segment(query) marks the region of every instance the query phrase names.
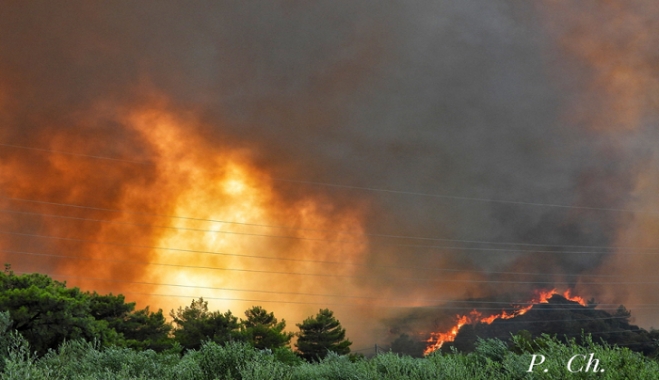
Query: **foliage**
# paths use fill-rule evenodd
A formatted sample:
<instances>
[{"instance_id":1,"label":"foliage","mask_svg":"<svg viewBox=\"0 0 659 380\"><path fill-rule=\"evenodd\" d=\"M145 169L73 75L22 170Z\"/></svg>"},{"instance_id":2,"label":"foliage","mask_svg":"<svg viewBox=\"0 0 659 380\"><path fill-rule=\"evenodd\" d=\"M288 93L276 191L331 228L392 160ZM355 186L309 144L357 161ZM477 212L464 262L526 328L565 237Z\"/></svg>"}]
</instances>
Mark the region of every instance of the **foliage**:
<instances>
[{"instance_id":1,"label":"foliage","mask_svg":"<svg viewBox=\"0 0 659 380\"><path fill-rule=\"evenodd\" d=\"M631 316L631 312L626 309L623 305L620 305L616 311L613 315L618 319L620 319L624 321L624 322L628 322Z\"/></svg>"},{"instance_id":2,"label":"foliage","mask_svg":"<svg viewBox=\"0 0 659 380\"><path fill-rule=\"evenodd\" d=\"M177 311L172 310L170 314L176 326L173 332L175 338L185 349L199 349L204 341L208 340L220 344L241 338L238 332L239 326L238 320L229 310L225 313L221 313L217 311L209 312L207 302L201 298L198 300L193 300L189 307L181 308L180 306Z\"/></svg>"},{"instance_id":3,"label":"foliage","mask_svg":"<svg viewBox=\"0 0 659 380\"><path fill-rule=\"evenodd\" d=\"M200 348L198 362L203 374L204 379L212 380L219 377L226 379L242 379L241 371L247 363L255 360L259 356L259 352L249 345L243 342L228 342L225 346L221 346L213 342L207 342Z\"/></svg>"},{"instance_id":4,"label":"foliage","mask_svg":"<svg viewBox=\"0 0 659 380\"><path fill-rule=\"evenodd\" d=\"M282 363L287 365L294 366L300 365L305 362L289 347L287 345L286 347L276 348L272 352L276 360Z\"/></svg>"},{"instance_id":5,"label":"foliage","mask_svg":"<svg viewBox=\"0 0 659 380\"><path fill-rule=\"evenodd\" d=\"M137 349L152 349L161 351L172 347L172 341L170 337L171 325L166 321L161 309L154 313L147 308L135 311L135 303L126 303L123 295L100 295L96 293L83 292L77 288L67 288L66 283L56 281L46 275L36 274L15 275L7 266L5 271L0 274L0 310L7 310L12 321L8 328L18 331L30 344L40 357L50 349L55 349L66 340L84 339L89 341L96 340L105 346L113 345L129 347Z\"/></svg>"},{"instance_id":6,"label":"foliage","mask_svg":"<svg viewBox=\"0 0 659 380\"><path fill-rule=\"evenodd\" d=\"M521 330L507 340L477 338L478 325L472 326L471 333L474 337L463 345L453 345L445 352L436 352L424 358L401 356L394 352L378 355L369 359L349 354L350 341L345 338L345 331L329 310L325 309L299 324L297 355L288 345L292 334L284 332L285 324L261 307L253 307L245 312L246 319L239 322L231 313L210 312L204 299L193 300L190 306L171 313L177 327L173 334L176 340L168 336L171 328L160 311L153 313L147 308L136 311L134 303L126 303L123 296L89 294L41 275L15 276L10 270L0 275L0 330L0 379L164 379L242 379L246 380L367 379L554 379L562 378L637 379L656 379L659 372L659 361L648 356L656 355L659 338L658 330L629 332L629 311L621 306L607 324L612 331L601 330L596 344L590 335L550 335ZM569 374L565 364L574 356L592 354L607 372ZM545 355L547 361L532 373L528 372L532 355ZM413 346L414 340L404 334L391 346L397 350ZM527 316L536 319L562 310L546 305L542 314ZM584 317L603 317L602 311L585 308L581 312ZM618 339L641 352L605 343ZM461 352L458 347L470 348Z\"/></svg>"},{"instance_id":7,"label":"foliage","mask_svg":"<svg viewBox=\"0 0 659 380\"><path fill-rule=\"evenodd\" d=\"M412 339L409 335L405 334L401 334L398 338L391 343L391 351L398 354L403 355L407 355L418 358L423 357L424 352L426 347L426 343L422 341Z\"/></svg>"},{"instance_id":8,"label":"foliage","mask_svg":"<svg viewBox=\"0 0 659 380\"><path fill-rule=\"evenodd\" d=\"M151 312L148 306L144 309L135 311L135 303L126 303L123 295L100 295L95 292L89 295L90 301L90 312L95 319L108 322L108 326L124 337L126 346L137 349L150 349L161 351L172 347L172 340L169 336L172 326L166 321L161 308L156 312Z\"/></svg>"},{"instance_id":9,"label":"foliage","mask_svg":"<svg viewBox=\"0 0 659 380\"><path fill-rule=\"evenodd\" d=\"M10 345L10 331L9 329L12 324L11 318L9 312L5 311L0 312L0 372L4 370L5 364L5 359L8 358Z\"/></svg>"},{"instance_id":10,"label":"foliage","mask_svg":"<svg viewBox=\"0 0 659 380\"><path fill-rule=\"evenodd\" d=\"M65 284L54 280L47 276L39 274L31 274L16 276L10 270L0 274L0 310L8 311L13 322L10 328L19 332L29 342L31 347L40 355L44 354L49 349L54 349L65 340L82 339L99 339L105 344L119 343L121 338L115 331L108 327L107 322L96 320L90 313L90 301L86 294L82 292L77 288L67 288Z\"/></svg>"},{"instance_id":11,"label":"foliage","mask_svg":"<svg viewBox=\"0 0 659 380\"><path fill-rule=\"evenodd\" d=\"M341 326L339 321L333 316L333 312L328 309L321 309L315 317L310 317L304 320L302 324L297 324L300 330L296 345L299 355L307 361L315 361L324 358L330 352L334 352L340 355L349 354L351 342L345 338L345 331Z\"/></svg>"},{"instance_id":12,"label":"foliage","mask_svg":"<svg viewBox=\"0 0 659 380\"><path fill-rule=\"evenodd\" d=\"M27 341L15 332L5 334L8 338L6 367L0 375L2 379L20 380L29 379L114 379L171 380L214 379L243 380L372 379L387 380L410 379L495 379L556 379L567 378L630 379L656 379L659 372L659 363L629 349L597 344L587 335L580 338L586 345L580 345L575 338L566 343L546 334L533 340L534 353L546 356L547 361L532 373L528 372L532 353L509 349L504 341L493 339L478 340L473 353L434 353L425 358L415 358L389 353L378 355L370 359L352 362L349 357L331 352L318 362L312 363L303 362L290 365L279 360L268 350L258 350L243 342L229 342L224 345L206 341L198 350L189 350L182 357L175 353L157 353L152 350L137 351L125 348L109 347L82 341L68 341L41 357L32 356ZM566 362L575 355L585 355L590 353L599 360L606 372L568 374ZM514 347L527 347L523 334L512 337Z\"/></svg>"},{"instance_id":13,"label":"foliage","mask_svg":"<svg viewBox=\"0 0 659 380\"><path fill-rule=\"evenodd\" d=\"M260 306L255 306L245 311L247 319L241 321L241 332L244 339L257 349L276 349L288 345L294 334L289 332L284 332L286 325L285 320L278 322L273 313L269 313Z\"/></svg>"}]
</instances>

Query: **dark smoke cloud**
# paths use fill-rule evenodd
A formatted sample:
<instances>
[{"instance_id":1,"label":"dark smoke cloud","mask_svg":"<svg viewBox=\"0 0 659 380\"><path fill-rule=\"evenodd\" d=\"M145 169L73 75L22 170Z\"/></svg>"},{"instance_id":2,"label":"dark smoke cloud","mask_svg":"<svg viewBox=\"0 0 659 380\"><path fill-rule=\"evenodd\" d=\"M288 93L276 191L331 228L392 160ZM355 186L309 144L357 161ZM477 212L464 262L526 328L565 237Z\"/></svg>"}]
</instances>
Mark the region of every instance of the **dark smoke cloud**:
<instances>
[{"instance_id":1,"label":"dark smoke cloud","mask_svg":"<svg viewBox=\"0 0 659 380\"><path fill-rule=\"evenodd\" d=\"M117 114L158 94L177 112L194 114L201 122L190 134L201 134L218 147L247 147L254 161L276 178L435 194L535 203L531 205L387 193L275 181L278 192L291 199L309 194L322 194L340 207L353 207L355 199L371 202L367 232L464 240L530 243L533 247L372 237L360 286L372 294L418 297L480 297L521 290L519 286L462 282L413 282L403 278L482 280L566 281L564 275L595 272L615 251L619 232L636 222L634 214L591 209L539 206L545 204L612 209L642 208L644 195L635 195L639 178L658 166L656 148L646 144L656 136L656 103L645 102L641 109L651 109L629 129L593 128L603 107L616 103L618 94L597 91L599 68L565 45L576 32L597 39L599 17L608 15L592 1L579 12L592 15L585 21L566 16L567 9L531 5L520 2L479 0L470 2L407 1L394 2L338 1L110 2L17 2L4 5L0 15L0 117L2 142L140 160L154 159L147 144L118 121ZM42 189L35 185L44 169L55 170L49 157L0 147L2 163L22 166L25 192L9 185L3 193L111 207L128 182L142 181L149 187L149 169L115 166L111 175L80 180L72 194L68 187ZM570 254L553 245L600 246L596 254ZM545 275L508 276L496 272L541 272ZM105 181L106 196L98 200L96 184ZM482 248L526 249L532 252L486 251ZM465 269L465 273L427 271L442 268ZM645 67L640 75L657 75L657 68ZM634 9L617 10L650 19ZM159 211L167 206L153 203L145 207ZM95 168L80 168L83 174L99 173ZM23 229L38 231L37 222ZM649 56L634 56L643 63Z\"/></svg>"}]
</instances>

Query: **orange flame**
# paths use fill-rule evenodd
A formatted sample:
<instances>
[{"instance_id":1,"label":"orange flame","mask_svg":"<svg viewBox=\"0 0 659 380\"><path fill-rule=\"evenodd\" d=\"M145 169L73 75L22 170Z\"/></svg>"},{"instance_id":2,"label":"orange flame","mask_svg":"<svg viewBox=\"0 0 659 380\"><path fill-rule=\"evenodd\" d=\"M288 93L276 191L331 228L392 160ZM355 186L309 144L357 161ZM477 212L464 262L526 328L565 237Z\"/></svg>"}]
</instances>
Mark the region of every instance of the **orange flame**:
<instances>
[{"instance_id":1,"label":"orange flame","mask_svg":"<svg viewBox=\"0 0 659 380\"><path fill-rule=\"evenodd\" d=\"M53 153L68 151L67 146L81 146L77 152L90 156L103 149L102 138L89 139L94 145L66 129L57 130L42 146L53 152L10 151L12 160L0 160L0 186L2 193L12 197L52 202L53 204L0 200L3 207L33 214L9 214L0 216L0 229L35 234L33 239L6 234L0 235L0 248L4 251L23 251L44 254L44 259L25 259L17 253L0 252L4 262L17 263L13 268L19 272L37 271L50 274L74 286L103 293L122 293L141 307L148 305L169 311L187 303L194 298L204 297L212 310L231 310L237 314L254 305L262 305L287 320L301 320L317 309L317 304L334 303L331 294L355 293L355 284L349 280L361 266L367 247L364 231L363 212L367 206L356 199L337 201L313 190L297 188L287 193L272 180L268 164L256 165L251 158L252 150L222 141L208 141L194 115L182 114L157 98L153 103L134 107L116 116L100 106L98 113L109 114L132 136L125 155L130 158L141 152L136 161L94 159L78 155ZM360 312L367 301L359 301L350 311ZM89 124L93 124L97 110L90 111ZM321 288L331 289L325 292L314 291ZM329 293L322 297L313 293Z\"/></svg>"},{"instance_id":2,"label":"orange flame","mask_svg":"<svg viewBox=\"0 0 659 380\"><path fill-rule=\"evenodd\" d=\"M504 310L501 313L483 317L481 312L473 309L469 314L463 315L456 315L456 322L454 326L446 332L432 332L430 337L427 341L429 345L423 353L427 355L441 348L444 343L454 341L461 327L467 324L472 324L481 323L490 324L499 319L511 319L525 314L537 304L546 303L553 295L558 294L571 301L576 302L583 306L587 306L587 302L581 297L572 295L570 288L561 294L555 289L550 290L538 290L533 298L529 301L527 306L514 306L514 309L511 313Z\"/></svg>"},{"instance_id":3,"label":"orange flame","mask_svg":"<svg viewBox=\"0 0 659 380\"><path fill-rule=\"evenodd\" d=\"M357 207L349 209L334 209L330 201L307 193L292 201L284 199L277 192L267 173L251 164L247 153L227 146L218 149L208 144L200 137L189 133L185 122L157 108L133 113L129 123L153 146L159 157L159 164L167 174L165 180L174 193L168 200L173 209L172 214L195 217L173 220L169 229L153 236L156 246L180 248L185 254L161 250L152 254L153 261L176 265L179 267L153 267L143 273L155 282L183 284L194 289L174 289L166 285L157 286L154 293L184 295L204 293L213 308L239 310L254 303L238 299L265 299L259 289L289 295L268 298L273 304L275 300L302 302L311 300L309 296L291 297L290 293L303 292L304 288L316 288L319 282L340 289L346 289L351 285L342 280L324 277L284 275L281 273L324 273L324 269L313 261L337 261L360 262L365 246L364 240L346 239L340 231L351 231L352 236L359 236L362 231L361 215ZM283 303L288 317L300 319L309 313L309 306L296 307ZM334 275L349 276L356 267L339 266L333 269ZM266 226L288 226L296 228L278 229ZM175 299L171 306L180 305L182 299ZM264 256L272 259L262 261L255 256ZM234 289L255 290L237 293ZM161 305L167 302L163 300L153 299ZM220 271L206 268L230 268ZM291 238L271 238L281 236Z\"/></svg>"}]
</instances>

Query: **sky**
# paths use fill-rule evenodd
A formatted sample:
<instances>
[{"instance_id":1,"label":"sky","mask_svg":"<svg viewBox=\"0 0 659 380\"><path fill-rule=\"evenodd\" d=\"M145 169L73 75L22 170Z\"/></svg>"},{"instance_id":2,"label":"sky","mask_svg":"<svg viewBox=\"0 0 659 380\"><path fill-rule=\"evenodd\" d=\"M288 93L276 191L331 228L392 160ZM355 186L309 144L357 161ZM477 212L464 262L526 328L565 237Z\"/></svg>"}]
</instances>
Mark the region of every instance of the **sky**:
<instances>
[{"instance_id":1,"label":"sky","mask_svg":"<svg viewBox=\"0 0 659 380\"><path fill-rule=\"evenodd\" d=\"M204 296L211 309L241 313L256 304L287 320L290 329L323 307L333 309L357 348L390 341L401 321L422 321L416 328L426 332L472 300L500 300L502 305L529 300L537 289L567 290L614 310L623 303L641 327L658 327L659 299L655 273L659 263L659 148L659 5L653 1L521 1L505 0L441 1L254 1L115 1L1 1L0 22L0 258L18 272L41 272L86 290L121 293L139 305L169 311Z\"/></svg>"}]
</instances>

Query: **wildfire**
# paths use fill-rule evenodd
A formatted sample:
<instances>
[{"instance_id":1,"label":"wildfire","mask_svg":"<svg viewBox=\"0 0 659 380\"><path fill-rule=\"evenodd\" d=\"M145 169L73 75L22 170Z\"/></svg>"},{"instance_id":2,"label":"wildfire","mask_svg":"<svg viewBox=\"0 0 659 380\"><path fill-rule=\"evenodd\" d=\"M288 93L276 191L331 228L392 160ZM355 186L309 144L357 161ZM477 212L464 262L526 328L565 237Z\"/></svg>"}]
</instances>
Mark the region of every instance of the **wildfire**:
<instances>
[{"instance_id":1,"label":"wildfire","mask_svg":"<svg viewBox=\"0 0 659 380\"><path fill-rule=\"evenodd\" d=\"M537 304L546 303L554 295L558 294L571 301L576 302L583 306L587 306L587 302L581 297L572 295L570 288L561 294L556 289L548 290L538 290L533 298L529 301L527 306L515 306L513 312L502 311L501 313L483 317L481 312L473 309L469 314L463 315L457 315L455 324L451 329L446 332L432 332L430 337L427 341L429 345L423 353L427 355L441 348L445 342L450 342L454 341L461 327L467 324L483 323L490 324L499 319L511 319L525 314Z\"/></svg>"},{"instance_id":2,"label":"wildfire","mask_svg":"<svg viewBox=\"0 0 659 380\"><path fill-rule=\"evenodd\" d=\"M20 202L0 199L4 207L17 213L0 215L0 230L21 232L15 235L0 234L1 250L43 254L43 260L25 258L18 253L0 252L6 262L16 263L16 271L43 271L82 289L124 294L139 305L167 311L186 304L193 298L205 297L213 310L231 310L237 314L255 304L264 306L289 320L302 320L316 308L316 304L337 303L335 298L313 296L317 293L339 294L353 291L354 285L345 279L362 267L358 265L339 265L343 262L359 264L366 256L363 214L366 206L357 198L338 202L311 189L296 187L291 190L273 182L268 164L257 165L252 158L252 149L218 139L212 140L202 133L202 124L191 115L178 112L164 100L157 100L117 112L102 105L80 116L82 125L95 125L96 114L108 115L131 137L122 144L111 144L118 152L108 154L105 142L113 139L79 137L75 128L54 128L43 145L33 144L49 151L14 149L4 153L14 158L0 160L0 184L2 195L34 201ZM93 158L113 155L128 159L114 160ZM338 262L329 267L322 262ZM22 233L31 234L31 239L23 237Z\"/></svg>"},{"instance_id":3,"label":"wildfire","mask_svg":"<svg viewBox=\"0 0 659 380\"><path fill-rule=\"evenodd\" d=\"M161 188L170 192L166 202L173 207L170 214L188 216L166 222L168 229L162 229L153 233L154 246L171 248L175 250L159 250L152 253L153 261L166 263L174 266L152 266L142 276L149 276L155 282L183 284L189 288L176 288L166 285L155 287L154 293L165 294L206 296L214 308L235 310L246 307L236 299L265 298L257 290L278 291L283 293L299 292L302 287L317 287L316 281L333 281L326 278L284 276L276 273L323 273L321 268L311 260L339 261L337 251L345 261L358 262L364 249L363 241L347 242L339 231L351 231L357 234L361 231L361 216L359 211L334 209L329 201L307 193L292 201L282 199L276 191L267 173L251 164L247 153L226 145L219 149L199 136L189 133L186 122L157 108L135 113L129 122L153 148L159 158L158 163L162 169ZM308 302L311 297L287 297L272 297L271 300ZM338 275L351 275L355 267L345 266L332 269ZM181 303L181 299L173 299L172 308ZM341 289L347 285L337 280L336 286ZM297 228L272 228L267 226L289 226ZM256 290L240 293L232 289ZM300 306L300 319L304 315Z\"/></svg>"}]
</instances>

